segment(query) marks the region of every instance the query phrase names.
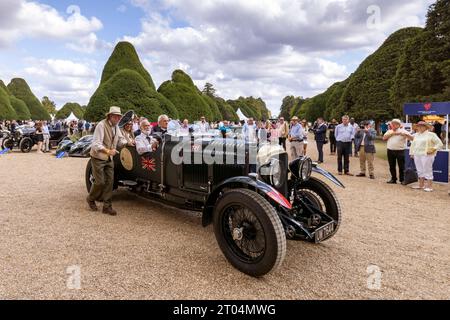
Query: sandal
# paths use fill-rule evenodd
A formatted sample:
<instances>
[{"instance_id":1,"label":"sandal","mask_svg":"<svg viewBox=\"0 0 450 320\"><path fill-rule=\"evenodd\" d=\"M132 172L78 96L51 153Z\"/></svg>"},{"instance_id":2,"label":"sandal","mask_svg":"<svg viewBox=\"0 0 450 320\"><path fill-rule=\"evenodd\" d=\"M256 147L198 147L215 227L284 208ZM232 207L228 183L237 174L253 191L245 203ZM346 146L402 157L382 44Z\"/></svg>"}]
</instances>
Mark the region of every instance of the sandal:
<instances>
[{"instance_id":1,"label":"sandal","mask_svg":"<svg viewBox=\"0 0 450 320\"><path fill-rule=\"evenodd\" d=\"M427 192L433 192L434 190L430 188L425 188L424 191Z\"/></svg>"}]
</instances>

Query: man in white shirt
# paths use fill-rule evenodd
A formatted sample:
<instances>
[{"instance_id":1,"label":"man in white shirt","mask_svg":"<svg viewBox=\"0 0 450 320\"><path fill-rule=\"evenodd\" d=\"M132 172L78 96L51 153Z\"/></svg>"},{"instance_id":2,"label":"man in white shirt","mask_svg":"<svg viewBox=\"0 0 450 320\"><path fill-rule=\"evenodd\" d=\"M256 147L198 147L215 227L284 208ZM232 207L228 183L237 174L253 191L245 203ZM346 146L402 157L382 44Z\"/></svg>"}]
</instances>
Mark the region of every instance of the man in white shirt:
<instances>
[{"instance_id":1,"label":"man in white shirt","mask_svg":"<svg viewBox=\"0 0 450 320\"><path fill-rule=\"evenodd\" d=\"M201 122L199 124L201 134L202 133L207 133L210 129L209 123L207 122L205 117L203 115L201 118Z\"/></svg>"},{"instance_id":2,"label":"man in white shirt","mask_svg":"<svg viewBox=\"0 0 450 320\"><path fill-rule=\"evenodd\" d=\"M158 141L151 136L152 131L150 122L147 120L143 120L140 125L141 133L135 140L136 144L136 149L139 155L141 155L150 152L156 151L158 147Z\"/></svg>"},{"instance_id":3,"label":"man in white shirt","mask_svg":"<svg viewBox=\"0 0 450 320\"><path fill-rule=\"evenodd\" d=\"M256 135L257 127L255 123L253 118L249 118L246 124L244 125L242 130L244 138L246 142L257 142L257 133Z\"/></svg>"},{"instance_id":4,"label":"man in white shirt","mask_svg":"<svg viewBox=\"0 0 450 320\"><path fill-rule=\"evenodd\" d=\"M50 135L49 128L46 120L45 122L44 120L42 129L43 131L43 139L44 137L43 146L43 152L46 153L50 151Z\"/></svg>"},{"instance_id":5,"label":"man in white shirt","mask_svg":"<svg viewBox=\"0 0 450 320\"><path fill-rule=\"evenodd\" d=\"M387 131L383 138L384 141L387 141L387 151L389 166L390 166L391 180L386 183L391 184L397 184L397 171L396 167L398 163L399 173L400 183L404 183L405 159L405 150L407 146L407 140L412 140L413 138L409 132L402 128L402 123L400 119L395 119L391 121L391 129Z\"/></svg>"},{"instance_id":6,"label":"man in white shirt","mask_svg":"<svg viewBox=\"0 0 450 320\"><path fill-rule=\"evenodd\" d=\"M188 119L185 119L182 124L180 128L180 134L188 136L190 132L189 123Z\"/></svg>"}]
</instances>

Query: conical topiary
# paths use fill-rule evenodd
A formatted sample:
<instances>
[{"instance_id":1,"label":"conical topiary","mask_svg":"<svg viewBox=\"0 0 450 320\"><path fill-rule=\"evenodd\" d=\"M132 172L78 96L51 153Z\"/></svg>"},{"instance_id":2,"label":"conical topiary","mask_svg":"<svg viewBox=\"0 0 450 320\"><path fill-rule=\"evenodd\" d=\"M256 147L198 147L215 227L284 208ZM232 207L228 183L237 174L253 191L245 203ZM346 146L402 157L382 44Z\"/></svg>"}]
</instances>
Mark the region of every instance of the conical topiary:
<instances>
[{"instance_id":1,"label":"conical topiary","mask_svg":"<svg viewBox=\"0 0 450 320\"><path fill-rule=\"evenodd\" d=\"M84 117L84 111L79 103L67 103L56 113L55 118L58 119L66 119L73 112L75 116L79 119L83 119Z\"/></svg>"},{"instance_id":2,"label":"conical topiary","mask_svg":"<svg viewBox=\"0 0 450 320\"><path fill-rule=\"evenodd\" d=\"M9 97L10 103L15 113L15 120L28 120L31 118L29 110L25 103L21 100L17 98L12 95L11 94L6 86L2 80L0 80L0 88L4 90L7 94Z\"/></svg>"},{"instance_id":3,"label":"conical topiary","mask_svg":"<svg viewBox=\"0 0 450 320\"><path fill-rule=\"evenodd\" d=\"M213 120L213 113L210 107L189 76L181 70L177 70L173 72L171 81L166 81L159 87L158 92L159 92L166 97L174 104L178 111L180 116L180 120L187 119L192 122L197 121L204 115L209 120Z\"/></svg>"},{"instance_id":4,"label":"conical topiary","mask_svg":"<svg viewBox=\"0 0 450 320\"><path fill-rule=\"evenodd\" d=\"M118 72L111 78L100 86L91 98L85 113L85 119L93 121L97 121L104 118L110 106L119 106L124 114L127 110L134 110L139 116L143 116L152 121L156 121L159 115L166 114L173 118L178 118L178 112L172 103L166 98L151 88L141 75L132 70L125 69Z\"/></svg>"},{"instance_id":5,"label":"conical topiary","mask_svg":"<svg viewBox=\"0 0 450 320\"><path fill-rule=\"evenodd\" d=\"M11 104L8 93L3 89L0 84L0 120L11 120L16 119L17 116Z\"/></svg>"},{"instance_id":6,"label":"conical topiary","mask_svg":"<svg viewBox=\"0 0 450 320\"><path fill-rule=\"evenodd\" d=\"M16 119L14 120L27 120L31 119L31 115L29 110L26 104L21 100L11 95L10 97L10 101L13 108L16 113Z\"/></svg>"},{"instance_id":7,"label":"conical topiary","mask_svg":"<svg viewBox=\"0 0 450 320\"><path fill-rule=\"evenodd\" d=\"M10 93L17 98L23 101L29 109L32 120L49 120L51 119L49 114L42 105L38 98L34 95L30 88L24 79L16 78L11 81L11 83L7 87Z\"/></svg>"},{"instance_id":8,"label":"conical topiary","mask_svg":"<svg viewBox=\"0 0 450 320\"><path fill-rule=\"evenodd\" d=\"M153 90L156 90L154 83L148 71L144 68L134 47L131 43L127 42L119 42L114 49L113 53L108 60L105 66L102 74L101 83L103 83L107 81L114 76L114 74L123 69L128 69L133 70L140 74Z\"/></svg>"},{"instance_id":9,"label":"conical topiary","mask_svg":"<svg viewBox=\"0 0 450 320\"><path fill-rule=\"evenodd\" d=\"M133 110L139 115L147 118L152 121L156 121L159 115L166 114L170 117L174 118L178 118L178 112L174 105L165 97L156 91L153 82L149 73L144 69L134 48L130 43L124 42L120 42L114 50L104 69L100 85L90 100L84 115L85 119L91 121L98 121L104 118L110 106L119 106L124 114L127 110Z\"/></svg>"}]
</instances>

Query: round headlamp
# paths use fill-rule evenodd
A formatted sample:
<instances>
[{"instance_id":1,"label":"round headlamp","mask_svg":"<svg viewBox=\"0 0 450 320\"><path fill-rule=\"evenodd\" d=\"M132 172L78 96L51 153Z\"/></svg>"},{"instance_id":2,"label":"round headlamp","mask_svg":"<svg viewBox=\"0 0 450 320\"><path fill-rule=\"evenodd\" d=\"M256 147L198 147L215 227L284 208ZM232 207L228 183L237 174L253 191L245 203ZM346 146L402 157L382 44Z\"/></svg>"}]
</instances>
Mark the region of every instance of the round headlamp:
<instances>
[{"instance_id":1,"label":"round headlamp","mask_svg":"<svg viewBox=\"0 0 450 320\"><path fill-rule=\"evenodd\" d=\"M310 179L312 172L312 161L310 158L306 157L301 161L300 160L299 173L299 177L302 181L306 181Z\"/></svg>"},{"instance_id":2,"label":"round headlamp","mask_svg":"<svg viewBox=\"0 0 450 320\"><path fill-rule=\"evenodd\" d=\"M277 159L273 159L271 160L270 171L270 179L271 185L277 188L281 186L283 181L282 180L282 170L280 161Z\"/></svg>"}]
</instances>

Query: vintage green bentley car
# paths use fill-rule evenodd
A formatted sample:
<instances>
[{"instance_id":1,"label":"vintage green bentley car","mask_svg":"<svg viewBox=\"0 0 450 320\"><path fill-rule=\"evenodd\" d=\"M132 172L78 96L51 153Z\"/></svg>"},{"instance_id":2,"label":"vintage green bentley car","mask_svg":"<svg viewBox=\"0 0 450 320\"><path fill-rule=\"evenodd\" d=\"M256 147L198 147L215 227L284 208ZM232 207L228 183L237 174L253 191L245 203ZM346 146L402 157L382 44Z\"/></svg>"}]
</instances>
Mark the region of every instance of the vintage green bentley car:
<instances>
[{"instance_id":1,"label":"vintage green bentley car","mask_svg":"<svg viewBox=\"0 0 450 320\"><path fill-rule=\"evenodd\" d=\"M183 136L175 129L157 137L161 141L157 151L147 154L139 155L134 147L124 148L115 158L115 188L124 187L135 193L181 208L202 212L202 222L204 227L212 223L218 244L223 253L230 263L239 270L251 276L260 277L278 268L282 263L286 253L286 240L301 240L319 243L329 239L335 235L341 222L341 208L333 190L322 180L311 176L312 172L321 174L340 187L344 187L334 176L318 167L307 157L296 159L289 163L287 154L281 146L269 144L258 145L235 139L224 139L214 135L193 133ZM94 179L90 161L86 169L86 186L89 191Z\"/></svg>"}]
</instances>

